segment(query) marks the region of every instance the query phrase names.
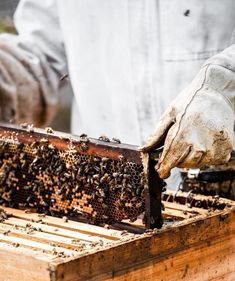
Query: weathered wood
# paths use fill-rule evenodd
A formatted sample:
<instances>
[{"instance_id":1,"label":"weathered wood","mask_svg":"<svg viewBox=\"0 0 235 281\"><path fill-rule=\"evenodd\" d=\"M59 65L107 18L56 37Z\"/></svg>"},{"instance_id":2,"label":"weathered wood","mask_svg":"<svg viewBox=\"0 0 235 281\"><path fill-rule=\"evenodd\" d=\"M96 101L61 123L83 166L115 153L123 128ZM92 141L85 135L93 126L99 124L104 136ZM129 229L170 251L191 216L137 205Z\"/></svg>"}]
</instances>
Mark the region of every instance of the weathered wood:
<instances>
[{"instance_id":1,"label":"weathered wood","mask_svg":"<svg viewBox=\"0 0 235 281\"><path fill-rule=\"evenodd\" d=\"M177 226L161 231L157 234L151 234L127 243L109 249L104 252L98 252L91 256L86 256L82 257L78 260L71 260L70 262L62 264L57 264L57 280L112 280L180 280L184 274L184 280L211 280L206 277L215 278L222 276L235 276L235 216L234 212L224 211L218 214L198 219L190 219L183 222ZM174 264L178 264L172 272L162 271L162 264L170 259ZM188 255L192 264L186 271L187 259ZM218 269L222 260L223 264L222 268ZM141 273L141 269L145 269L145 273ZM202 271L199 262L203 264ZM194 274L195 270L199 271Z\"/></svg>"},{"instance_id":2,"label":"weathered wood","mask_svg":"<svg viewBox=\"0 0 235 281\"><path fill-rule=\"evenodd\" d=\"M48 216L42 216L42 215L31 212L26 212L22 210L14 209L13 208L1 207L4 210L8 213L12 214L13 217L26 220L29 221L33 222L32 221L36 222L42 218L43 222L50 226L55 227L59 225L61 229L76 231L80 232L85 234L112 240L118 240L120 237L120 233L121 232L110 229L106 229L102 227L97 226L79 222L75 222L71 220L69 220L65 222L59 218Z\"/></svg>"},{"instance_id":3,"label":"weathered wood","mask_svg":"<svg viewBox=\"0 0 235 281\"><path fill-rule=\"evenodd\" d=\"M65 237L60 236L38 231L28 232L22 232L22 229L11 227L11 229L8 225L2 224L0 224L0 234L4 234L6 238L6 234L7 232L7 237L16 237L26 239L32 241L40 242L48 244L54 244L56 240L56 245L63 248L77 250L75 249L80 249L80 246L79 246L72 244L72 239ZM0 236L3 237L4 239L4 236Z\"/></svg>"},{"instance_id":4,"label":"weathered wood","mask_svg":"<svg viewBox=\"0 0 235 281\"><path fill-rule=\"evenodd\" d=\"M50 270L49 264L45 261L38 258L33 257L30 252L29 254L26 249L22 250L11 248L7 245L0 243L0 280L9 281L14 281L18 280L27 281L51 281L50 273L49 268Z\"/></svg>"},{"instance_id":5,"label":"weathered wood","mask_svg":"<svg viewBox=\"0 0 235 281\"><path fill-rule=\"evenodd\" d=\"M195 194L191 192L186 192L178 191L176 192L171 190L167 190L167 191L163 193L162 198L164 202L171 202L180 203L183 207L183 205L188 204L192 207L198 206L199 208L206 209L210 208L223 210L226 206L228 207L234 205L234 201L220 197L211 196L207 196L199 194Z\"/></svg>"},{"instance_id":6,"label":"weathered wood","mask_svg":"<svg viewBox=\"0 0 235 281\"><path fill-rule=\"evenodd\" d=\"M61 246L60 247L52 245L49 244L47 240L46 242L48 243L42 243L46 240L40 242L34 241L25 237L26 238L15 237L11 235L5 235L0 233L0 242L3 242L7 244L13 245L14 247L18 247L18 245L24 248L43 251L44 254L45 252L49 253L53 251L66 253L64 254L69 255L75 254L75 251L69 250Z\"/></svg>"},{"instance_id":7,"label":"weathered wood","mask_svg":"<svg viewBox=\"0 0 235 281\"><path fill-rule=\"evenodd\" d=\"M208 280L220 280L233 281L235 277L235 273L234 262L235 264L234 252L231 251L231 247L234 247L235 240L233 237L233 240L228 242L226 239L221 244L221 240L206 244L201 243L200 246L194 246L190 248L168 256L160 260L155 259L139 266L134 266L128 270L125 271L117 272L114 278L109 278L105 280L117 280L122 281L126 280L130 281L147 280L162 280L166 281L179 280L197 281ZM98 280L96 277L94 280Z\"/></svg>"},{"instance_id":8,"label":"weathered wood","mask_svg":"<svg viewBox=\"0 0 235 281\"><path fill-rule=\"evenodd\" d=\"M81 233L54 227L39 223L32 222L31 225L36 228L39 229L44 232L52 234L56 234L64 237L68 237L80 240L87 242L91 242L100 241L100 238L95 236L88 235ZM25 227L27 223L24 220L15 218L10 218L4 223L12 226L16 225L20 227ZM104 240L106 240L105 237Z\"/></svg>"},{"instance_id":9,"label":"weathered wood","mask_svg":"<svg viewBox=\"0 0 235 281\"><path fill-rule=\"evenodd\" d=\"M165 201L163 205L164 205L165 208L169 210L169 209L172 210L177 210L185 213L186 212L192 214L205 214L209 211L207 210L202 208L192 207L191 208L186 205L183 205L172 202L167 202Z\"/></svg>"},{"instance_id":10,"label":"weathered wood","mask_svg":"<svg viewBox=\"0 0 235 281\"><path fill-rule=\"evenodd\" d=\"M6 137L14 139L16 138L20 142L29 144L35 141L39 141L42 137L48 139L49 143L55 146L56 148L64 150L68 148L68 146L72 144L74 148L79 150L83 155L95 155L101 157L107 157L111 159L119 159L120 156L124 156L128 161L133 161L137 164L142 164L140 152L138 150L138 146L125 144L121 144L114 142L106 142L91 138L89 138L89 147L87 151L81 152L79 149L80 145L80 140L79 136L77 136L60 132L54 131L53 134L49 133L42 129L35 128L31 131L26 131L28 130L16 125L0 123L0 134Z\"/></svg>"},{"instance_id":11,"label":"weathered wood","mask_svg":"<svg viewBox=\"0 0 235 281\"><path fill-rule=\"evenodd\" d=\"M190 218L190 214L188 212L187 214L182 211L178 210L170 209L166 209L162 212L163 218L171 218L180 219L178 220L186 219Z\"/></svg>"},{"instance_id":12,"label":"weathered wood","mask_svg":"<svg viewBox=\"0 0 235 281\"><path fill-rule=\"evenodd\" d=\"M103 241L98 247L89 247L76 251L74 247L69 248L68 243L71 238L65 231L70 231L71 237L73 232L76 240L79 232L79 224L73 223L72 229L65 229L66 224L62 219L46 217L48 224L38 224L44 227L40 233L36 231L27 237L24 230L21 235L21 227L30 221L35 214L24 214L26 218L21 217L24 211L13 211L13 216L0 224L0 249L0 257L1 261L0 266L0 276L6 276L6 280L22 280L70 281L89 280L97 281L106 280L129 281L148 280L162 280L166 281L177 280L197 281L218 280L235 281L235 203L228 201L232 206L223 210L216 210L212 212L199 211L194 217L178 220L174 223L164 225L162 229L138 235L126 233L116 230L103 229L104 237L93 235ZM195 210L181 205L176 203L167 203L165 211L180 212L194 212ZM55 251L68 253L68 257L60 257L52 253ZM3 236L1 232L9 227L13 232ZM107 239L113 231L115 235L115 240ZM51 239L57 240L58 244L54 246L50 244ZM48 228L59 229L53 233L49 233ZM93 241L86 241L86 245L92 245ZM139 220L136 227L142 227ZM18 227L14 230L13 221ZM12 244L19 243L19 248ZM50 226L51 221L56 224ZM102 232L97 226L98 231Z\"/></svg>"}]
</instances>

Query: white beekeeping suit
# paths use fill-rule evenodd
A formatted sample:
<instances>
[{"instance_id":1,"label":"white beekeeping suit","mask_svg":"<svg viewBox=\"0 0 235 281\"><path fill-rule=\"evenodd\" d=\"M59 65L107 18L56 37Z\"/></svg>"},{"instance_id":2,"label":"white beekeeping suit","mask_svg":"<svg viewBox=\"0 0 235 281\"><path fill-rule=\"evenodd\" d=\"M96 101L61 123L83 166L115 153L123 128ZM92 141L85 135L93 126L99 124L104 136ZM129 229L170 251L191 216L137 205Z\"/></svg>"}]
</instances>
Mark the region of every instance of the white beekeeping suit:
<instances>
[{"instance_id":1,"label":"white beekeeping suit","mask_svg":"<svg viewBox=\"0 0 235 281\"><path fill-rule=\"evenodd\" d=\"M60 86L59 78L68 71L74 94L72 130L77 134L84 132L93 137L97 137L103 134L120 138L124 143L141 144L154 129L164 110L183 88L188 85L208 58L213 57L197 75L194 81L172 105L159 124L156 133L143 150L153 149L167 135L163 157L167 158L167 165L162 158L163 168L159 166L162 177L167 177L170 169L185 162L186 166L199 165L212 160L216 163L226 161L229 156L231 148L231 137L234 119L232 105L235 76L235 46L225 51L225 55L215 56L233 43L235 20L235 0L181 0L177 1L173 0L69 0L65 1L47 0L42 1L24 0L20 2L15 17L15 22L19 35L15 36L4 35L0 36L0 63L1 113L4 120L26 121L30 119L37 125L43 125L50 122L56 111L58 99L57 92ZM177 140L177 153L172 153L173 138ZM181 133L190 125L193 129L189 135ZM211 126L208 116L214 121L218 120L218 126ZM218 146L223 148L219 156L215 157L215 152ZM222 132L219 143L216 138L218 132ZM197 115L204 118L194 122ZM205 88L209 93L200 94ZM218 76L220 83L216 84ZM189 125L187 120L192 121Z\"/></svg>"}]
</instances>

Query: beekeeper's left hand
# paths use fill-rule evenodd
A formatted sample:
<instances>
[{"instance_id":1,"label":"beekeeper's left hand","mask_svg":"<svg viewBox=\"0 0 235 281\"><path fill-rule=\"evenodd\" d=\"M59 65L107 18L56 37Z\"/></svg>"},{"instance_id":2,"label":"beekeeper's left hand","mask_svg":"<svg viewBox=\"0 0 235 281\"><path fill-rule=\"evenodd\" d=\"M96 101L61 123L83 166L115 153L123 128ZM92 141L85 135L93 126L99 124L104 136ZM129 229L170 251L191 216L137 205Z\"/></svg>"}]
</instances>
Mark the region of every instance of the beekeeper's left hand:
<instances>
[{"instance_id":1,"label":"beekeeper's left hand","mask_svg":"<svg viewBox=\"0 0 235 281\"><path fill-rule=\"evenodd\" d=\"M231 64L231 50L235 54L235 47L232 46L206 63L199 72L189 86L180 93L167 109L161 118L154 133L145 145L140 149L144 152L148 152L153 150L164 143L164 149L156 168L161 178L167 178L170 174L170 170L174 167L190 168L201 167L207 164L213 165L226 163L229 160L233 145L234 115L235 75L235 61Z\"/></svg>"}]
</instances>

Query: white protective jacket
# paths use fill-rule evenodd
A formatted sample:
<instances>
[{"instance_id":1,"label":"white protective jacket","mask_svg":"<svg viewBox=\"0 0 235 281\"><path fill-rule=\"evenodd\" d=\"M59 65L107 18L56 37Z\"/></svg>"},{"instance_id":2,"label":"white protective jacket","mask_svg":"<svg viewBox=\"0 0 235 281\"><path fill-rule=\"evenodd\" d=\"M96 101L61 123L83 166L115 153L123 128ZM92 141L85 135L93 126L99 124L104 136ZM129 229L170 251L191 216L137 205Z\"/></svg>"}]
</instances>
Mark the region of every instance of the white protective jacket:
<instances>
[{"instance_id":1,"label":"white protective jacket","mask_svg":"<svg viewBox=\"0 0 235 281\"><path fill-rule=\"evenodd\" d=\"M124 142L135 144L143 143L154 128L163 111L170 102L194 77L206 59L220 52L233 43L234 39L235 15L235 0L177 0L85 0L46 0L42 1L30 0L21 0L15 16L15 22L19 35L15 36L5 34L0 36L0 71L7 76L9 62L15 66L10 71L11 79L3 79L7 89L15 83L17 88L13 88L11 97L14 101L14 107L9 114L18 114L17 110L22 102L15 101L14 93L23 92L25 104L23 109L28 112L19 113L17 121L24 121L30 118L37 124L44 125L51 121L57 109L58 97L57 92L60 85L59 78L68 71L74 94L72 129L74 133L79 134L83 132L95 138L103 134L112 137L118 137ZM27 72L28 76L27 82L17 81L17 75L13 75L14 71ZM25 83L27 87L21 87Z\"/></svg>"}]
</instances>

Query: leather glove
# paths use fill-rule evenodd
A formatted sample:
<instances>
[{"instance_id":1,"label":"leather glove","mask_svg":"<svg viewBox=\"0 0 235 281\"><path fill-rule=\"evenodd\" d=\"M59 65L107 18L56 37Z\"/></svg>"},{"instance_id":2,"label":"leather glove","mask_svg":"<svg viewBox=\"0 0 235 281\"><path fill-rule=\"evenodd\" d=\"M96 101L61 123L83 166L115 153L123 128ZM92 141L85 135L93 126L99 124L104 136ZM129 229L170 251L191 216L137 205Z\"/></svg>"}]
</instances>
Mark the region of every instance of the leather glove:
<instances>
[{"instance_id":1,"label":"leather glove","mask_svg":"<svg viewBox=\"0 0 235 281\"><path fill-rule=\"evenodd\" d=\"M161 178L166 178L170 175L170 171L173 167L190 168L199 168L207 164L214 165L226 163L229 160L233 145L234 114L235 76L235 45L208 60L188 87L182 91L170 105L161 118L158 124L155 132L148 141L140 150L144 152L148 152L164 144L164 149L156 168Z\"/></svg>"},{"instance_id":2,"label":"leather glove","mask_svg":"<svg viewBox=\"0 0 235 281\"><path fill-rule=\"evenodd\" d=\"M22 64L8 53L0 49L0 115L1 113L0 120L8 122L8 121L15 122L35 122L42 113L40 110L42 107L40 100L40 95L39 88L36 82L32 76L27 69L22 66Z\"/></svg>"},{"instance_id":3,"label":"leather glove","mask_svg":"<svg viewBox=\"0 0 235 281\"><path fill-rule=\"evenodd\" d=\"M49 67L44 55L31 46L29 51L25 46L19 44L17 40L17 36L12 36L8 35L7 39L1 37L0 42L0 120L6 122L21 123L25 122L32 123L36 126L44 126L49 124L53 118L58 108L58 96L57 92L58 88L58 78Z\"/></svg>"}]
</instances>

